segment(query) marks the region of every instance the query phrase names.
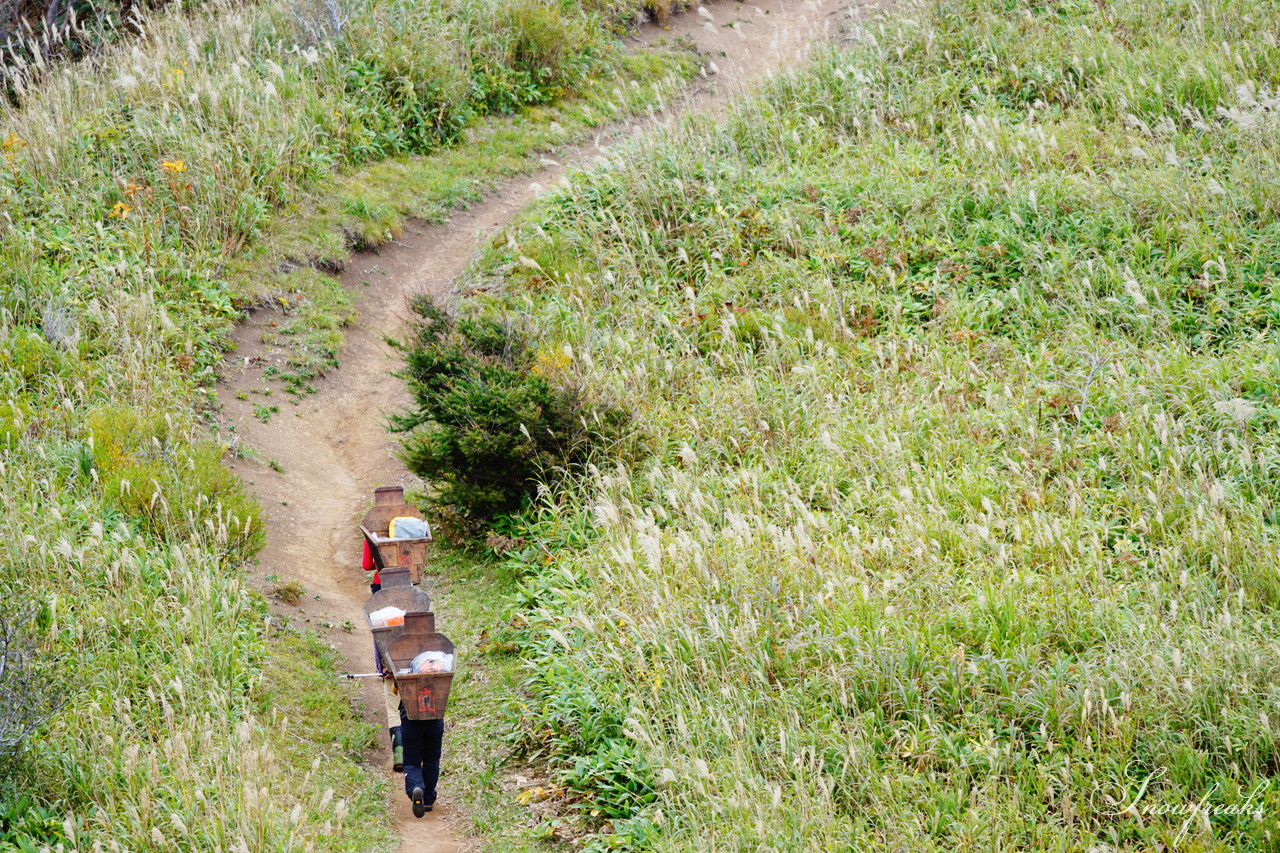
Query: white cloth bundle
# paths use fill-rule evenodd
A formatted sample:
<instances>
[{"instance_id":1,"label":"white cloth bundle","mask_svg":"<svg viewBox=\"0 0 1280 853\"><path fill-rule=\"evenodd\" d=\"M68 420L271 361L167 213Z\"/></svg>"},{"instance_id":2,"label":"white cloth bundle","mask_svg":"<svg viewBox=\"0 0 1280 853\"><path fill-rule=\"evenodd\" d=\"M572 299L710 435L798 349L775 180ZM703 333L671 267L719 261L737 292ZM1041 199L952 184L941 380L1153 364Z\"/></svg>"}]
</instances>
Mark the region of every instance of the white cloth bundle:
<instances>
[{"instance_id":1,"label":"white cloth bundle","mask_svg":"<svg viewBox=\"0 0 1280 853\"><path fill-rule=\"evenodd\" d=\"M409 672L414 674L432 672L448 672L453 670L455 655L439 651L432 650L423 652L414 657L409 667Z\"/></svg>"}]
</instances>

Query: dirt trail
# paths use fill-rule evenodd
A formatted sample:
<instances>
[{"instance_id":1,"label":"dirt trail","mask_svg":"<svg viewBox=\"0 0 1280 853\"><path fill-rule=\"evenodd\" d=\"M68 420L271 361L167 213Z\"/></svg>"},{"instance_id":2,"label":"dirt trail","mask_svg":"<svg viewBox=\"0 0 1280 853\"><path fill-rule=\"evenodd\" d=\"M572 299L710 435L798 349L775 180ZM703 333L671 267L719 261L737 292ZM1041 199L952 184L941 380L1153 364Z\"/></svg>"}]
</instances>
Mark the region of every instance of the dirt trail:
<instances>
[{"instance_id":1,"label":"dirt trail","mask_svg":"<svg viewBox=\"0 0 1280 853\"><path fill-rule=\"evenodd\" d=\"M285 404L266 424L255 418L255 407L265 400L251 392L276 387L262 372L281 357L261 344L262 331L277 316L270 310L256 312L236 330L237 350L227 357L219 392L223 424L264 459L279 462L278 471L259 462L237 461L233 466L256 492L268 515L266 546L260 555L259 581L270 575L301 582L307 591L300 607L313 624L353 622L358 627L350 633L331 628L328 639L341 651L350 672L372 669L371 645L361 609L369 594L359 564L358 520L368 507L374 486L410 482L383 427L383 415L408 401L403 384L389 373L399 365L382 338L402 328L405 294L426 290L445 294L486 235L510 222L526 204L561 178L567 169L588 164L616 140L642 131L638 125L604 134L593 143L564 152L560 163L509 183L496 194L458 214L446 225L410 227L399 240L378 252L356 256L341 279L356 296L358 320L347 332L339 367L317 383L318 392L295 405ZM769 74L799 64L811 46L834 33L846 14L857 13L858 0L721 0L675 16L664 26L647 26L639 37L647 42L664 36L690 36L715 68L679 109L717 109L746 87ZM445 778L438 807L423 820L413 819L398 776L392 780L392 807L400 822L401 850L407 853L451 853L475 846L466 834L465 804L452 802ZM382 730L384 721L381 687L370 678L360 692L368 718ZM372 758L378 768L390 767L385 748ZM441 629L448 632L448 614L440 613ZM454 637L464 654L469 638ZM268 399L277 405L285 395L278 391ZM447 734L444 764L449 762Z\"/></svg>"}]
</instances>

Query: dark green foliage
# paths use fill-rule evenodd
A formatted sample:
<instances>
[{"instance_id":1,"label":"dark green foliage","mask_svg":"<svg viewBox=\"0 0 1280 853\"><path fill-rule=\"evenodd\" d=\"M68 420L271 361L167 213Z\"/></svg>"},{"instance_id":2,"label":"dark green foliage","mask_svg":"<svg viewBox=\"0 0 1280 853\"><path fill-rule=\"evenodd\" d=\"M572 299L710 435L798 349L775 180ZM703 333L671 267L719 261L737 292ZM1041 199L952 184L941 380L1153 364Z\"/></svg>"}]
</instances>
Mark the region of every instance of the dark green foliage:
<instances>
[{"instance_id":1,"label":"dark green foliage","mask_svg":"<svg viewBox=\"0 0 1280 853\"><path fill-rule=\"evenodd\" d=\"M440 486L437 504L451 507L467 520L481 520L517 509L523 500L536 494L538 483L554 482L586 462L593 451L617 432L624 415L617 409L587 402L576 388L552 381L538 369L526 332L511 324L486 317L452 318L427 297L421 296L411 302L417 318L410 341L399 345L405 357L405 376L414 399L412 410L390 418L391 429L406 433L401 456L415 474Z\"/></svg>"},{"instance_id":2,"label":"dark green foliage","mask_svg":"<svg viewBox=\"0 0 1280 853\"><path fill-rule=\"evenodd\" d=\"M35 853L39 850L51 849L53 845L65 841L62 820L54 809L40 808L26 794L21 794L0 804L0 851L19 853Z\"/></svg>"},{"instance_id":3,"label":"dark green foliage","mask_svg":"<svg viewBox=\"0 0 1280 853\"><path fill-rule=\"evenodd\" d=\"M351 126L347 131L352 146L346 157L355 164L401 153L425 153L453 140L475 113L469 99L468 61L453 36L434 21L417 27L404 27L396 24L414 12L398 3L379 4L376 13L346 34L348 55L344 91Z\"/></svg>"}]
</instances>

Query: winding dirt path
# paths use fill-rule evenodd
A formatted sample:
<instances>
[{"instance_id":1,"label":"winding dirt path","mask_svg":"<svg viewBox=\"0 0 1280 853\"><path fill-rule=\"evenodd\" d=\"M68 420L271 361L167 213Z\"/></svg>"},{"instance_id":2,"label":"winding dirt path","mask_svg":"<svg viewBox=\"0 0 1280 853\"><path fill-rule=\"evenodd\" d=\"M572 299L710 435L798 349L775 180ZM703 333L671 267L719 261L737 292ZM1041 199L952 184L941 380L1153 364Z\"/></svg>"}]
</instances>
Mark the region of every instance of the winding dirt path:
<instances>
[{"instance_id":1,"label":"winding dirt path","mask_svg":"<svg viewBox=\"0 0 1280 853\"><path fill-rule=\"evenodd\" d=\"M264 461L234 460L233 468L256 492L267 513L267 543L259 558L258 582L265 587L267 575L301 582L307 590L300 611L315 624L354 622L354 632L330 628L328 640L340 651L350 672L366 672L372 667L371 645L361 609L369 594L359 564L358 520L368 508L374 486L413 482L393 455L394 446L383 426L383 414L408 402L404 384L389 374L399 363L382 339L402 328L405 294L426 290L445 296L486 235L512 221L521 209L569 170L591 162L615 140L644 131L640 124L616 129L590 144L563 152L559 163L512 182L442 226L416 226L377 253L357 255L340 278L356 296L358 320L347 332L339 367L317 383L317 393L291 405L280 390L267 399L251 392L279 386L264 377L263 370L281 359L261 343L262 331L277 317L271 309L254 312L236 331L237 350L227 357L219 392L223 423ZM721 0L672 17L665 26L647 26L639 36L644 42L665 36L691 36L714 69L678 109L715 110L758 79L801 62L812 45L829 37L844 19L875 0ZM400 821L401 850L407 853L454 853L478 846L467 834L465 804L452 802L445 778L438 808L422 820L413 819L398 776L391 782L391 809ZM369 678L359 692L368 718L381 731L385 725L381 687ZM255 417L255 408L267 401L282 409L264 424ZM369 759L389 774L389 760L384 748ZM471 638L454 636L464 660ZM447 614L440 613L441 630L449 631ZM444 763L449 761L447 736Z\"/></svg>"}]
</instances>

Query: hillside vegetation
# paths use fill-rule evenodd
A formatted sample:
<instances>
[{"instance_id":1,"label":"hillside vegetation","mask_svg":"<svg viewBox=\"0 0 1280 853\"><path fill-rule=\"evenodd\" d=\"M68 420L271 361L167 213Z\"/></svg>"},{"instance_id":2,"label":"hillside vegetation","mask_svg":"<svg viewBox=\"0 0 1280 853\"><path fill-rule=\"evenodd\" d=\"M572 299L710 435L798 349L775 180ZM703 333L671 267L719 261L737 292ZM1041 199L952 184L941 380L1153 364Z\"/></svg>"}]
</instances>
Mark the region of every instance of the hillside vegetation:
<instances>
[{"instance_id":1,"label":"hillside vegetation","mask_svg":"<svg viewBox=\"0 0 1280 853\"><path fill-rule=\"evenodd\" d=\"M604 455L578 488L543 504L522 527L530 691L513 710L516 747L551 760L566 807L594 820L603 840L662 850L1275 849L1280 800L1277 489L1280 466L1280 99L1275 4L1261 1L942 0L896 10L715 123L702 119L647 141L548 200L493 250L489 265L508 285L489 310L522 313L539 329L548 373L631 410L628 453L646 461L616 466Z\"/></svg>"},{"instance_id":2,"label":"hillside vegetation","mask_svg":"<svg viewBox=\"0 0 1280 853\"><path fill-rule=\"evenodd\" d=\"M356 763L371 739L332 677L336 657L313 636L295 632L241 578L262 539L262 513L223 464L224 445L210 441L211 384L231 326L244 308L268 300L297 316L301 329L329 333L350 314L349 296L307 262L338 266L348 248L390 238L391 203L409 207L467 196L447 180L434 200L384 195L377 210L355 207L322 223L338 233L338 250L302 238L334 239L327 231L290 236L288 255L272 249L307 197L393 155L405 190L454 163L421 156L458 140L483 118L515 113L590 89L619 112L653 103L657 91L625 71L612 28L631 7L535 0L434 2L362 0L353 3L236 5L146 21L145 38L120 44L88 62L49 68L0 119L0 612L25 625L37 675L65 704L0 775L0 843L131 850L372 850L390 843L380 780ZM535 147L515 123L495 138L508 171ZM31 681L10 672L0 672L1 689ZM660 62L640 62L637 73L663 74ZM360 224L376 220L377 239L361 235Z\"/></svg>"}]
</instances>

